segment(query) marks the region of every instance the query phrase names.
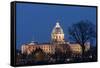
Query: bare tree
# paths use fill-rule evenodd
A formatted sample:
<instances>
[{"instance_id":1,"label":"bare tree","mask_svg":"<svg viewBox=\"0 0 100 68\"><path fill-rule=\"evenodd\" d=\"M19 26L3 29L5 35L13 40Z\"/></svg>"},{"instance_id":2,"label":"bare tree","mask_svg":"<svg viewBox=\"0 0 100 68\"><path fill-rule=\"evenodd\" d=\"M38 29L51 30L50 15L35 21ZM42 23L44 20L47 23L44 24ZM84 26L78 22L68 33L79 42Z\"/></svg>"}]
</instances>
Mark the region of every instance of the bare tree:
<instances>
[{"instance_id":1,"label":"bare tree","mask_svg":"<svg viewBox=\"0 0 100 68\"><path fill-rule=\"evenodd\" d=\"M82 48L82 55L84 55L85 49L85 48L84 44L92 38L95 38L96 36L96 28L94 24L87 20L85 21L81 21L75 24L74 23L71 27L70 26L68 31L70 36L75 42L80 44Z\"/></svg>"}]
</instances>

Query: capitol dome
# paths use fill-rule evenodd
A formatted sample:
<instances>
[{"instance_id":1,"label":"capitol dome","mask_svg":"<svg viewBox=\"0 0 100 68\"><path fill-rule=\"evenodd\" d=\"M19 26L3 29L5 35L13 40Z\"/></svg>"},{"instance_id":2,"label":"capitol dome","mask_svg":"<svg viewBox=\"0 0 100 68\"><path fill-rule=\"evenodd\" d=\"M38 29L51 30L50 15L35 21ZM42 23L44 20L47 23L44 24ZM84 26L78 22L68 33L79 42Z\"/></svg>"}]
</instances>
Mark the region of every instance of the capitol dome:
<instances>
[{"instance_id":1,"label":"capitol dome","mask_svg":"<svg viewBox=\"0 0 100 68\"><path fill-rule=\"evenodd\" d=\"M64 43L64 34L63 30L60 25L58 21L52 31L51 35L51 39L52 43L58 43L56 44L60 43L58 44L62 43L60 44Z\"/></svg>"},{"instance_id":2,"label":"capitol dome","mask_svg":"<svg viewBox=\"0 0 100 68\"><path fill-rule=\"evenodd\" d=\"M63 34L64 33L63 30L59 24L59 22L57 22L55 27L54 28L52 32L54 34Z\"/></svg>"}]
</instances>

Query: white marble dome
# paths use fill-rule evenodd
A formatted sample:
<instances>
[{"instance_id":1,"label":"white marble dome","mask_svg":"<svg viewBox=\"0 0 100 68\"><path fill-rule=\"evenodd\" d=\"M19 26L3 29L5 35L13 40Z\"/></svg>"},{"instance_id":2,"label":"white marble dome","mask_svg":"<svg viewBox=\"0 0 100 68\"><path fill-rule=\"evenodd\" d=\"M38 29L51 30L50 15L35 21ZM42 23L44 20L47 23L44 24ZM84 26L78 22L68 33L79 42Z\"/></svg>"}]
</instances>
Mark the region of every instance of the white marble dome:
<instances>
[{"instance_id":1,"label":"white marble dome","mask_svg":"<svg viewBox=\"0 0 100 68\"><path fill-rule=\"evenodd\" d=\"M57 22L55 27L53 29L52 34L64 34L63 30L60 25L59 22Z\"/></svg>"}]
</instances>

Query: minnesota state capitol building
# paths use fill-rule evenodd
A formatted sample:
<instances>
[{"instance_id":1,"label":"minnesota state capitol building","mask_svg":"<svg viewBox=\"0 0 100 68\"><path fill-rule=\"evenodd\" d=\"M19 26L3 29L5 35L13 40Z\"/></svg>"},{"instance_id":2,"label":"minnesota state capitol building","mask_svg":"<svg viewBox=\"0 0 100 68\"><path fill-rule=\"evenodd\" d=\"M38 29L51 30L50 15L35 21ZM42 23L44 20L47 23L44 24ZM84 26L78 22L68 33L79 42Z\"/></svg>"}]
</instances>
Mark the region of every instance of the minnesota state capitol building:
<instances>
[{"instance_id":1,"label":"minnesota state capitol building","mask_svg":"<svg viewBox=\"0 0 100 68\"><path fill-rule=\"evenodd\" d=\"M23 44L21 47L21 53L24 54L24 53L27 54L31 54L34 50L35 52L36 48L40 48L46 53L55 54L55 53L57 50L61 52L65 52L68 51L69 53L69 51L74 54L81 54L82 53L82 49L80 44L76 43L71 43L67 41L67 43L64 38L64 34L63 30L60 25L58 21L52 31L51 35L51 39L50 43L44 43L40 44L33 42L27 44ZM88 41L85 45L85 51L88 51L90 48L90 44Z\"/></svg>"}]
</instances>

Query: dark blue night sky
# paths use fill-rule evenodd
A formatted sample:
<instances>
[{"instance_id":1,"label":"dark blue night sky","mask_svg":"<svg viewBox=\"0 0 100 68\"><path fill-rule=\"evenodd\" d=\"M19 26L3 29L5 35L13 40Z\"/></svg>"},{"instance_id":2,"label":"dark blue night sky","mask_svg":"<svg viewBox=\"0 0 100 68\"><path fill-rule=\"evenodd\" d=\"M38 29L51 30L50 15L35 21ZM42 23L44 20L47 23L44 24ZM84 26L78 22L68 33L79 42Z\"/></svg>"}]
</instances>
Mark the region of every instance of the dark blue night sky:
<instances>
[{"instance_id":1,"label":"dark blue night sky","mask_svg":"<svg viewBox=\"0 0 100 68\"><path fill-rule=\"evenodd\" d=\"M36 41L41 43L44 42L49 42L50 40L52 30L58 20L60 24L64 31L65 35L65 39L69 41L68 36L68 27L72 25L72 24L80 21L81 20L88 20L95 24L96 26L96 8L94 7L86 7L70 6L65 5L67 6L48 5L38 4L21 3L17 3L16 8L16 47L19 48L23 44L28 43L32 41Z\"/></svg>"}]
</instances>

